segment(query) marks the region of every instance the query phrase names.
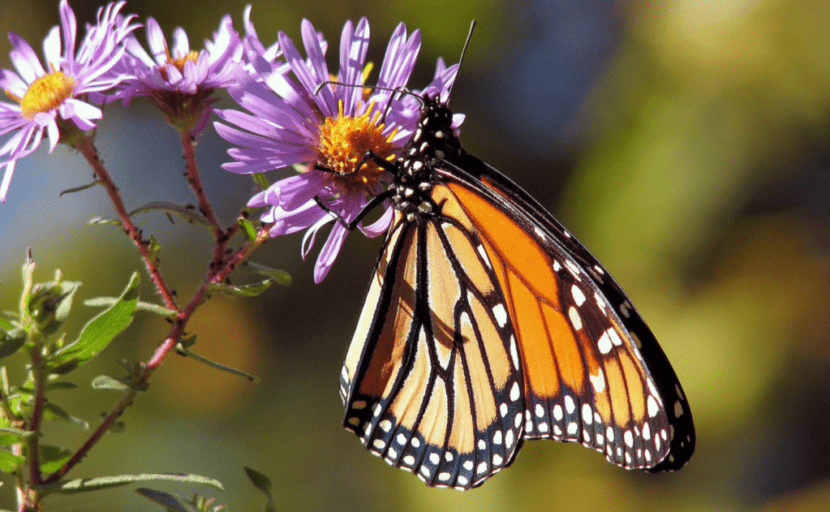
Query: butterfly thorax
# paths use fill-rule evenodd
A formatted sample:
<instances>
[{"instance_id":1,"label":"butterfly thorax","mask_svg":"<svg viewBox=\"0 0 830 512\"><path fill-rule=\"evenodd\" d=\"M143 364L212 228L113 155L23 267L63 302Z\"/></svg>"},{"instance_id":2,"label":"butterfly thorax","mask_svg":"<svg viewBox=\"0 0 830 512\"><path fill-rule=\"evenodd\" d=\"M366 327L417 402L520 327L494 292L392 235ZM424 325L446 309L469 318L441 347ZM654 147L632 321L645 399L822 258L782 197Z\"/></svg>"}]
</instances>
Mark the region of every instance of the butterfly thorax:
<instances>
[{"instance_id":1,"label":"butterfly thorax","mask_svg":"<svg viewBox=\"0 0 830 512\"><path fill-rule=\"evenodd\" d=\"M415 132L398 159L398 168L394 181L395 193L393 200L395 207L411 220L434 211L436 206L430 198L430 192L434 184L441 180L434 171L435 167L443 162L452 162L464 154L457 136L452 127L453 113L437 96L431 98L425 94L422 99L424 103Z\"/></svg>"}]
</instances>

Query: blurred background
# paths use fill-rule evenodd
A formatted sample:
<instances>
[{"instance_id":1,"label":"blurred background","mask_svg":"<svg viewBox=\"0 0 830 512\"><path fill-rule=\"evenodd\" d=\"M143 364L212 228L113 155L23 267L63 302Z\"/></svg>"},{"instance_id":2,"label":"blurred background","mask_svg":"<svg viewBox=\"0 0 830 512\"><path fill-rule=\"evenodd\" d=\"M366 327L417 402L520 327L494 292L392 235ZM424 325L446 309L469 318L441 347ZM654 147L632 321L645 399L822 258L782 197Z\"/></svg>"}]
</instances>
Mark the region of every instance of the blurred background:
<instances>
[{"instance_id":1,"label":"blurred background","mask_svg":"<svg viewBox=\"0 0 830 512\"><path fill-rule=\"evenodd\" d=\"M216 296L200 310L188 331L199 336L195 352L262 377L256 385L172 355L125 417L127 431L106 437L71 477L147 472L199 473L222 480L227 492L178 485L156 486L182 495L205 492L237 511L263 510L264 499L245 478L242 466L253 466L271 477L279 510L581 510L827 510L830 505L830 186L830 8L822 2L784 0L704 2L681 0L666 2L527 0L384 2L370 1L277 2L254 0L252 17L263 43L272 43L279 29L299 41L300 20L306 16L329 39L329 69L335 69L342 23L367 15L372 31L371 59L379 66L391 31L401 21L424 34L419 65L410 84L417 89L430 81L437 56L456 63L471 19L480 21L453 95L452 108L468 115L461 136L467 150L503 171L548 207L613 273L650 324L685 387L697 424L698 450L690 464L679 473L655 475L621 470L580 446L549 442L527 442L513 466L474 491L435 490L368 453L343 427L337 375L359 314L380 241L351 236L327 280L313 285L313 258L300 260L300 234L271 241L253 259L291 272L291 287L274 287L258 299L232 300ZM25 247L32 247L39 281L51 280L55 268L83 283L74 306L85 311L66 326L71 340L92 310L79 302L100 295L117 295L141 263L132 244L115 227L87 225L88 218L114 214L101 188L59 197L60 191L88 183L93 175L80 156L59 146L51 156L44 150L19 162L7 203L0 206L0 308L16 309ZM107 107L96 142L130 209L153 200L196 202L182 178L183 163L177 133L140 99L128 111L117 104ZM173 225L160 213L136 217L139 226L162 242L162 271L182 298L199 286L212 244L207 232L180 221ZM167 33L182 25L197 50L228 12L240 31L244 1L158 1L131 1L124 11L155 17ZM220 170L228 146L209 129L199 143L199 160L208 193L226 224L253 192L252 180ZM168 328L161 319L144 314L99 357L67 379L85 388L96 374L120 375L119 358L147 359ZM3 0L0 30L18 32L40 53L43 36L59 21L57 1ZM127 487L78 496L48 498L47 511L156 510ZM116 402L115 393L67 393L60 406L93 423ZM49 424L45 441L77 448L84 435L70 426ZM80 25L93 19L101 0L72 0ZM12 480L0 490L0 508L13 508ZM7 40L0 41L0 68L10 68ZM144 273L143 300L155 299ZM271 182L287 174L280 170L269 174Z\"/></svg>"}]
</instances>

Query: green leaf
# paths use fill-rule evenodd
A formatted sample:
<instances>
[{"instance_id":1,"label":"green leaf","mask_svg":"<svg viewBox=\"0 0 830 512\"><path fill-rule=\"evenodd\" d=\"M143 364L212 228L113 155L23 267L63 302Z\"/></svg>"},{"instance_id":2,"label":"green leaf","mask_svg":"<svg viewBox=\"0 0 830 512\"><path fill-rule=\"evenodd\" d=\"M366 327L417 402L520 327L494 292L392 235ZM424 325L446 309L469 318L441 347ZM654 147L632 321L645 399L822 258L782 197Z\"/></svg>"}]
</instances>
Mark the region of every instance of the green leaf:
<instances>
[{"instance_id":1,"label":"green leaf","mask_svg":"<svg viewBox=\"0 0 830 512\"><path fill-rule=\"evenodd\" d=\"M246 242L251 242L255 240L257 235L257 230L249 220L244 218L239 218L238 223L241 228L241 230L243 237Z\"/></svg>"},{"instance_id":2,"label":"green leaf","mask_svg":"<svg viewBox=\"0 0 830 512\"><path fill-rule=\"evenodd\" d=\"M276 282L276 280L270 278L258 283L243 285L231 285L224 283L209 283L207 288L214 290L219 291L231 297L254 297L262 294Z\"/></svg>"},{"instance_id":3,"label":"green leaf","mask_svg":"<svg viewBox=\"0 0 830 512\"><path fill-rule=\"evenodd\" d=\"M53 373L65 373L74 369L79 365L92 358L106 348L116 335L122 332L131 322L138 303L138 288L140 281L139 274L134 271L127 286L119 298L118 301L88 322L75 342L57 352L50 362Z\"/></svg>"},{"instance_id":4,"label":"green leaf","mask_svg":"<svg viewBox=\"0 0 830 512\"><path fill-rule=\"evenodd\" d=\"M45 391L61 390L68 389L74 389L78 387L73 383L65 381L48 382L44 387ZM30 378L21 386L17 388L19 392L25 393L31 395L34 391L34 383Z\"/></svg>"},{"instance_id":5,"label":"green leaf","mask_svg":"<svg viewBox=\"0 0 830 512\"><path fill-rule=\"evenodd\" d=\"M112 219L101 217L94 217L88 221L88 225L110 225L121 226L121 222L116 219Z\"/></svg>"},{"instance_id":6,"label":"green leaf","mask_svg":"<svg viewBox=\"0 0 830 512\"><path fill-rule=\"evenodd\" d=\"M255 173L251 175L256 185L258 185L260 191L266 190L270 185L268 180L264 173Z\"/></svg>"},{"instance_id":7,"label":"green leaf","mask_svg":"<svg viewBox=\"0 0 830 512\"><path fill-rule=\"evenodd\" d=\"M21 319L28 318L28 314L30 303L32 290L34 285L33 276L36 265L32 255L31 248L28 248L26 256L26 260L22 266L23 292L21 296L20 309L19 314Z\"/></svg>"},{"instance_id":8,"label":"green leaf","mask_svg":"<svg viewBox=\"0 0 830 512\"><path fill-rule=\"evenodd\" d=\"M64 281L60 271L56 271L55 281L34 285L29 305L29 312L32 318L38 325L41 331L46 334L52 334L59 330L68 316L71 309L72 299L81 283Z\"/></svg>"},{"instance_id":9,"label":"green leaf","mask_svg":"<svg viewBox=\"0 0 830 512\"><path fill-rule=\"evenodd\" d=\"M55 382L52 382L45 385L44 389L48 392L58 390L75 389L79 386L73 383L65 381L59 381Z\"/></svg>"},{"instance_id":10,"label":"green leaf","mask_svg":"<svg viewBox=\"0 0 830 512\"><path fill-rule=\"evenodd\" d=\"M135 491L150 500L164 507L166 512L200 512L196 506L182 498L166 492L145 488L139 488Z\"/></svg>"},{"instance_id":11,"label":"green leaf","mask_svg":"<svg viewBox=\"0 0 830 512\"><path fill-rule=\"evenodd\" d=\"M9 445L18 443L35 434L34 432L5 426L0 428L0 445ZM9 420L5 420L5 425L9 424Z\"/></svg>"},{"instance_id":12,"label":"green leaf","mask_svg":"<svg viewBox=\"0 0 830 512\"><path fill-rule=\"evenodd\" d=\"M21 329L15 329L13 330L0 333L0 359L7 357L14 354L25 344L26 338L26 333Z\"/></svg>"},{"instance_id":13,"label":"green leaf","mask_svg":"<svg viewBox=\"0 0 830 512\"><path fill-rule=\"evenodd\" d=\"M50 445L41 445L41 471L45 473L51 473L57 471L72 456L72 452L67 449Z\"/></svg>"},{"instance_id":14,"label":"green leaf","mask_svg":"<svg viewBox=\"0 0 830 512\"><path fill-rule=\"evenodd\" d=\"M7 474L11 474L17 471L24 462L26 460L21 456L15 455L5 450L0 449L0 471L1 471Z\"/></svg>"},{"instance_id":15,"label":"green leaf","mask_svg":"<svg viewBox=\"0 0 830 512\"><path fill-rule=\"evenodd\" d=\"M97 185L103 185L101 181L95 180L96 181L78 187L67 189L59 193L59 197L65 194L74 193L82 191L93 187Z\"/></svg>"},{"instance_id":16,"label":"green leaf","mask_svg":"<svg viewBox=\"0 0 830 512\"><path fill-rule=\"evenodd\" d=\"M129 386L114 378L105 375L101 375L94 378L92 384L93 389L98 390L125 391L129 389Z\"/></svg>"},{"instance_id":17,"label":"green leaf","mask_svg":"<svg viewBox=\"0 0 830 512\"><path fill-rule=\"evenodd\" d=\"M143 311L153 313L168 318L172 318L176 316L176 311L167 308L156 304L140 301L139 300L136 306L136 311ZM115 297L98 297L96 298L89 299L83 302L84 306L99 307L107 307L116 303L120 299Z\"/></svg>"},{"instance_id":18,"label":"green leaf","mask_svg":"<svg viewBox=\"0 0 830 512\"><path fill-rule=\"evenodd\" d=\"M269 478L264 474L252 468L246 466L244 469L248 477L257 489L264 493L267 498L266 512L276 512L277 509L272 496L272 484Z\"/></svg>"},{"instance_id":19,"label":"green leaf","mask_svg":"<svg viewBox=\"0 0 830 512\"><path fill-rule=\"evenodd\" d=\"M248 261L238 268L252 272L274 279L279 284L287 286L291 284L291 275L286 271L269 267L252 261Z\"/></svg>"},{"instance_id":20,"label":"green leaf","mask_svg":"<svg viewBox=\"0 0 830 512\"><path fill-rule=\"evenodd\" d=\"M187 356L198 362L205 364L219 370L233 375L242 377L251 382L258 382L260 378L240 370L212 361L189 350L188 347L195 343L195 335L193 338L186 340L182 340L176 347L176 351L180 354Z\"/></svg>"},{"instance_id":21,"label":"green leaf","mask_svg":"<svg viewBox=\"0 0 830 512\"><path fill-rule=\"evenodd\" d=\"M156 263L161 247L158 241L151 235L147 243L148 253L147 259L152 263Z\"/></svg>"},{"instance_id":22,"label":"green leaf","mask_svg":"<svg viewBox=\"0 0 830 512\"><path fill-rule=\"evenodd\" d=\"M212 227L206 218L197 211L193 205L183 205L171 202L163 201L153 201L137 208L128 214L131 216L151 211L162 211L174 214L184 218L187 222L203 225L208 227Z\"/></svg>"},{"instance_id":23,"label":"green leaf","mask_svg":"<svg viewBox=\"0 0 830 512\"><path fill-rule=\"evenodd\" d=\"M170 481L184 483L193 483L213 487L224 491L223 485L217 480L199 475L189 474L140 474L136 475L121 475L91 478L82 478L66 481L61 481L36 487L40 491L52 491L66 494L91 491L104 489L131 484L131 483L153 481Z\"/></svg>"},{"instance_id":24,"label":"green leaf","mask_svg":"<svg viewBox=\"0 0 830 512\"><path fill-rule=\"evenodd\" d=\"M89 423L79 418L72 416L63 409L52 402L48 402L45 406L44 411L44 418L54 421L61 421L79 427L83 430L89 430Z\"/></svg>"}]
</instances>

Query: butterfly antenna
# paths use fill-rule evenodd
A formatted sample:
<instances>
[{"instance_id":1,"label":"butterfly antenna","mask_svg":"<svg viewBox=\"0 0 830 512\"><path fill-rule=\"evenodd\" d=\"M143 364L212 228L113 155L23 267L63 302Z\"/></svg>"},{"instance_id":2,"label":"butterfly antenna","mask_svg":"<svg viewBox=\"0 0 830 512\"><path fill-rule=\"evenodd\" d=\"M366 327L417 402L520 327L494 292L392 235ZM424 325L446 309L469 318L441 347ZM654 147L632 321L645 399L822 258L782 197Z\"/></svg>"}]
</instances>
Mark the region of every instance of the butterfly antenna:
<instances>
[{"instance_id":1,"label":"butterfly antenna","mask_svg":"<svg viewBox=\"0 0 830 512\"><path fill-rule=\"evenodd\" d=\"M380 119L380 124L383 124L388 113L391 109L391 105L396 94L409 95L416 99L419 103L423 104L423 100L419 95L414 93L405 87L401 86L394 88L387 87L376 85L370 85L346 84L333 80L329 80L318 85L314 92L315 97L325 85L330 85L359 88L366 88L376 90L388 91L392 93Z\"/></svg>"},{"instance_id":2,"label":"butterfly antenna","mask_svg":"<svg viewBox=\"0 0 830 512\"><path fill-rule=\"evenodd\" d=\"M472 20L467 37L460 56L456 73L456 79L458 75L458 71L460 71L461 65L463 61L472 38L473 32L476 25L476 20ZM451 92L456 82L455 79L448 90L447 97L448 98L446 104L448 104L451 97Z\"/></svg>"}]
</instances>

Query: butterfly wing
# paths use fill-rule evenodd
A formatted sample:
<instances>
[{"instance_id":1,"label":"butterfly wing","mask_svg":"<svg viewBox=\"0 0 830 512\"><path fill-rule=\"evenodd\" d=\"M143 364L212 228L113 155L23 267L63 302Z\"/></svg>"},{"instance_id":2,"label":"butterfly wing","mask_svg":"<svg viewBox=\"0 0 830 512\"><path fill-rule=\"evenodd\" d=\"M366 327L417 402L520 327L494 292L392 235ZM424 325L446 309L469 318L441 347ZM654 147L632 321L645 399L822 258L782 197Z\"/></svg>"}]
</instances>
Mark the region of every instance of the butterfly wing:
<instances>
[{"instance_id":1,"label":"butterfly wing","mask_svg":"<svg viewBox=\"0 0 830 512\"><path fill-rule=\"evenodd\" d=\"M474 232L469 232L452 219L438 217L406 222L398 212L379 258L356 333L347 354L341 376L341 393L346 404L345 427L356 433L367 448L394 466L413 472L430 485L468 489L512 463L522 439L525 407L517 344L493 270L475 249L480 243Z\"/></svg>"},{"instance_id":2,"label":"butterfly wing","mask_svg":"<svg viewBox=\"0 0 830 512\"><path fill-rule=\"evenodd\" d=\"M694 452L695 434L689 406L674 371L659 344L623 291L597 260L540 205L505 176L472 156L465 155L435 172L443 176L447 186L435 188L444 215L465 220L469 230L476 233L483 244L476 250L485 253L497 276L521 352L525 407L525 439L549 438L580 443L604 453L609 461L622 467L661 471L680 469Z\"/></svg>"}]
</instances>

